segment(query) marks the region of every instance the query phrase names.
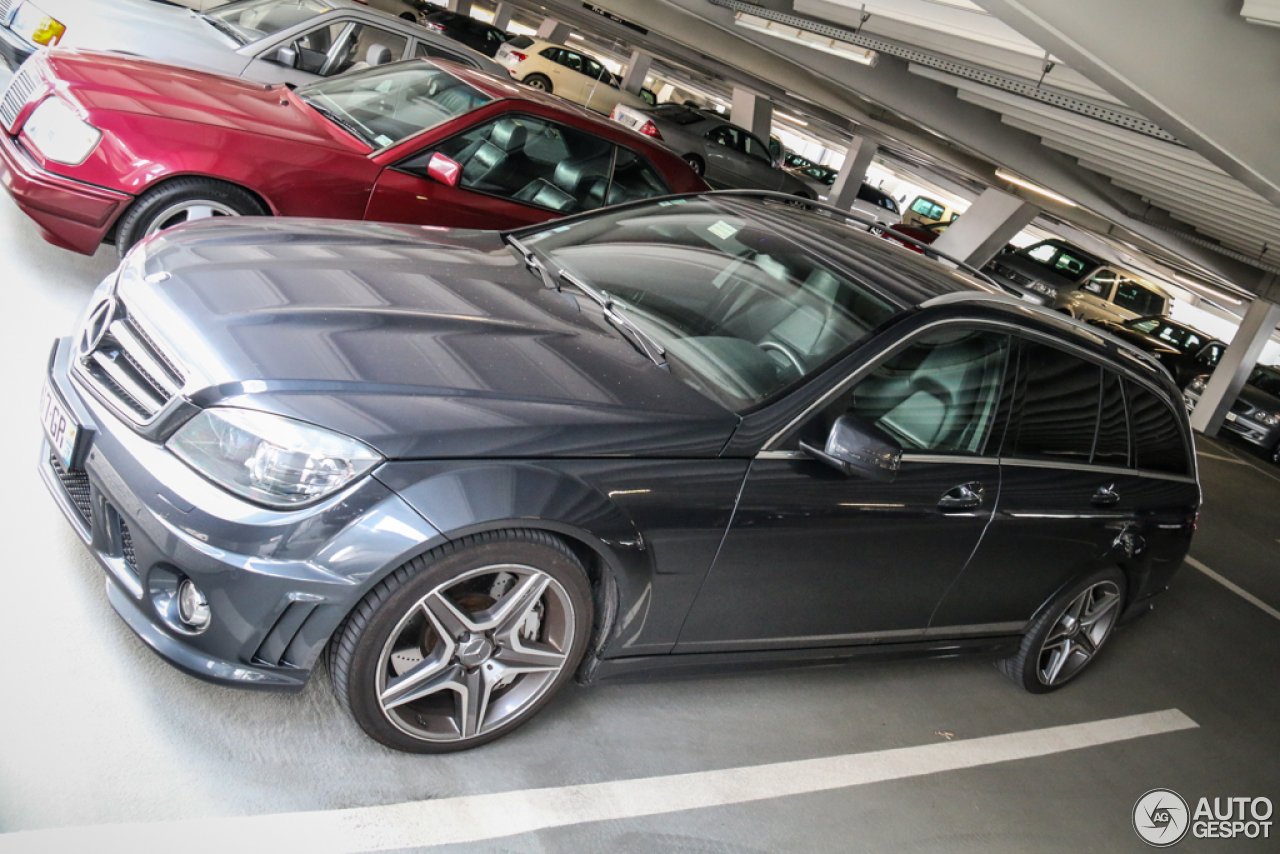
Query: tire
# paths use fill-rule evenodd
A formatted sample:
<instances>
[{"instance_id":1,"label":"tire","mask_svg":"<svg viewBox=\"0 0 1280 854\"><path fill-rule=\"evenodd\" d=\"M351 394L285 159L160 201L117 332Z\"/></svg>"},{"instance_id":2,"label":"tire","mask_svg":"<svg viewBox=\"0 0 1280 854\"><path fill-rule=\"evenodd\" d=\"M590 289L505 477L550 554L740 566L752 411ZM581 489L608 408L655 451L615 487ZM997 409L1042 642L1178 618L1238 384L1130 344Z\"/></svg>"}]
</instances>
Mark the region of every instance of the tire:
<instances>
[{"instance_id":1,"label":"tire","mask_svg":"<svg viewBox=\"0 0 1280 854\"><path fill-rule=\"evenodd\" d=\"M390 748L417 753L441 753L469 749L504 736L534 716L573 675L587 647L593 624L593 591L582 564L561 540L545 532L516 529L467 537L409 561L373 588L355 608L330 641L329 664L336 696L370 737Z\"/></svg>"},{"instance_id":2,"label":"tire","mask_svg":"<svg viewBox=\"0 0 1280 854\"><path fill-rule=\"evenodd\" d=\"M550 94L553 92L553 87L549 78L544 75L537 73L532 73L524 78L522 82L531 88Z\"/></svg>"},{"instance_id":3,"label":"tire","mask_svg":"<svg viewBox=\"0 0 1280 854\"><path fill-rule=\"evenodd\" d=\"M192 177L171 180L150 189L139 196L121 219L117 232L116 245L121 257L141 239L161 230L190 220L214 216L261 216L269 213L253 194L236 185L213 179Z\"/></svg>"},{"instance_id":4,"label":"tire","mask_svg":"<svg viewBox=\"0 0 1280 854\"><path fill-rule=\"evenodd\" d=\"M406 11L399 14L398 18L414 23L418 23L418 16L411 12Z\"/></svg>"},{"instance_id":5,"label":"tire","mask_svg":"<svg viewBox=\"0 0 1280 854\"><path fill-rule=\"evenodd\" d=\"M682 157L685 161L700 178L705 175L705 164L701 157L695 154L689 154Z\"/></svg>"},{"instance_id":6,"label":"tire","mask_svg":"<svg viewBox=\"0 0 1280 854\"><path fill-rule=\"evenodd\" d=\"M1119 569L1113 567L1098 571L1059 594L1035 621L1024 637L1018 653L997 663L999 669L1029 692L1039 694L1057 690L1077 676L1099 653L1112 632L1123 608L1126 590L1126 578Z\"/></svg>"}]
</instances>

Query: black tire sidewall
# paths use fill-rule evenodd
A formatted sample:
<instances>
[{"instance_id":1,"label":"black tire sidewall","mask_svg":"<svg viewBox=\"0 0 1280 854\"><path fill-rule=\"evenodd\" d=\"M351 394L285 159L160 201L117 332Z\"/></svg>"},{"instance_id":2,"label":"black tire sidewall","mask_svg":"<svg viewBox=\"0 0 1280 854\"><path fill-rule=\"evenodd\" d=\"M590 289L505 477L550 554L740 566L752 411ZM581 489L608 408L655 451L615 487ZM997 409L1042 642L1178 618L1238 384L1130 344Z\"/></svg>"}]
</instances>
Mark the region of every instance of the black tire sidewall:
<instances>
[{"instance_id":1,"label":"black tire sidewall","mask_svg":"<svg viewBox=\"0 0 1280 854\"><path fill-rule=\"evenodd\" d=\"M139 196L122 217L116 235L116 243L119 254L123 257L132 246L142 239L151 223L160 212L177 203L202 200L216 202L234 209L242 216L264 215L269 213L250 192L233 184L209 178L190 177L174 179L150 189Z\"/></svg>"},{"instance_id":2,"label":"black tire sidewall","mask_svg":"<svg viewBox=\"0 0 1280 854\"><path fill-rule=\"evenodd\" d=\"M523 82L531 87L549 94L553 94L553 86L549 78L542 74L538 73L533 73L524 78ZM540 87L534 86L531 81L535 80L540 81Z\"/></svg>"},{"instance_id":3,"label":"black tire sidewall","mask_svg":"<svg viewBox=\"0 0 1280 854\"><path fill-rule=\"evenodd\" d=\"M334 639L338 648L329 656L335 690L362 729L371 737L389 747L407 752L440 753L469 749L504 736L533 717L571 679L587 647L593 628L593 600L590 582L580 562L557 538L540 532L507 532L476 537L412 561L369 593ZM545 692L512 720L491 731L464 741L438 743L420 740L400 730L386 718L376 698L376 670L382 648L402 617L425 595L448 580L476 568L506 563L532 566L550 575L563 586L575 611L575 631L564 668Z\"/></svg>"}]
</instances>

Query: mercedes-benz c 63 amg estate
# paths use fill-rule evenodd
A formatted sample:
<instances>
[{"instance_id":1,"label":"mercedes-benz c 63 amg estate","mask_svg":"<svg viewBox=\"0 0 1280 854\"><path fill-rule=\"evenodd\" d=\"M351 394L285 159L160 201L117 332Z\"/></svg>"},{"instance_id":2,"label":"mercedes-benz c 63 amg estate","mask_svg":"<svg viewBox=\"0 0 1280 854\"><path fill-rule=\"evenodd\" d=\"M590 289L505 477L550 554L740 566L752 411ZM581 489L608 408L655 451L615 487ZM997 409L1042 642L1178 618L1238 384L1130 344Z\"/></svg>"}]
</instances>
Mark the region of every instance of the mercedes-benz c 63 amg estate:
<instances>
[{"instance_id":1,"label":"mercedes-benz c 63 amg estate","mask_svg":"<svg viewBox=\"0 0 1280 854\"><path fill-rule=\"evenodd\" d=\"M316 220L208 220L146 239L96 291L79 331L54 345L43 404L45 479L67 518L105 569L110 602L147 645L185 672L229 686L298 691L325 656L340 700L374 739L403 751L454 751L498 738L528 720L573 676L584 682L666 668L986 653L1028 691L1048 692L1079 676L1121 621L1148 608L1187 554L1200 501L1190 431L1178 388L1150 357L1082 324L1001 294L988 281L864 233L850 214L763 193L712 193L631 203L509 233Z\"/></svg>"}]
</instances>

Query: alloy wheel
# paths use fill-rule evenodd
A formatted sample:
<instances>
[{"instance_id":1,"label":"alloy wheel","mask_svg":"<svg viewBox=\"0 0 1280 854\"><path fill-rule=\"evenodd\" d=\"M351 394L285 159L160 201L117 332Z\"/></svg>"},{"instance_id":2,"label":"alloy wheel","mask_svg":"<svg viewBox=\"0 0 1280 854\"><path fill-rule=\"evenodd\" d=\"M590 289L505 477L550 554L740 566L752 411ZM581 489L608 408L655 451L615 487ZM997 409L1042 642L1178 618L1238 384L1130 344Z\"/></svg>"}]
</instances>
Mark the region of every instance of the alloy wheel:
<instances>
[{"instance_id":1,"label":"alloy wheel","mask_svg":"<svg viewBox=\"0 0 1280 854\"><path fill-rule=\"evenodd\" d=\"M1119 587L1112 581L1102 581L1087 588L1068 605L1046 637L1038 655L1036 672L1042 684L1049 686L1060 685L1075 676L1098 652L1107 639L1118 617L1121 594Z\"/></svg>"},{"instance_id":2,"label":"alloy wheel","mask_svg":"<svg viewBox=\"0 0 1280 854\"><path fill-rule=\"evenodd\" d=\"M191 221L219 216L240 216L239 212L230 206L215 201L198 199L178 202L162 210L150 223L143 236L149 236L165 229Z\"/></svg>"},{"instance_id":3,"label":"alloy wheel","mask_svg":"<svg viewBox=\"0 0 1280 854\"><path fill-rule=\"evenodd\" d=\"M378 659L376 688L381 711L394 726L414 738L434 742L453 742L475 738L505 724L533 704L551 687L566 664L575 633L575 614L571 599L561 583L541 570L525 565L503 564L473 569L438 586L411 606L390 634Z\"/></svg>"}]
</instances>

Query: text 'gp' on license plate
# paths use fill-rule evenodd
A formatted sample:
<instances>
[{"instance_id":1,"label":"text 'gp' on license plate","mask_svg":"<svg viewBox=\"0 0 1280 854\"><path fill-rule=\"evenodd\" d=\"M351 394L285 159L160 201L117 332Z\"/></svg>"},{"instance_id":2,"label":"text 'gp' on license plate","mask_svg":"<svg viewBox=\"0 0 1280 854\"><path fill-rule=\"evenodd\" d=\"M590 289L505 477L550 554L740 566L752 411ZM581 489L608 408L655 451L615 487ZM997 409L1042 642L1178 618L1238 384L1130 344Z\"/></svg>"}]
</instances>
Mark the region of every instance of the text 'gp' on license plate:
<instances>
[{"instance_id":1,"label":"text 'gp' on license plate","mask_svg":"<svg viewBox=\"0 0 1280 854\"><path fill-rule=\"evenodd\" d=\"M80 432L79 425L47 383L42 392L40 418L44 433L54 452L59 458L65 468L71 468Z\"/></svg>"}]
</instances>

